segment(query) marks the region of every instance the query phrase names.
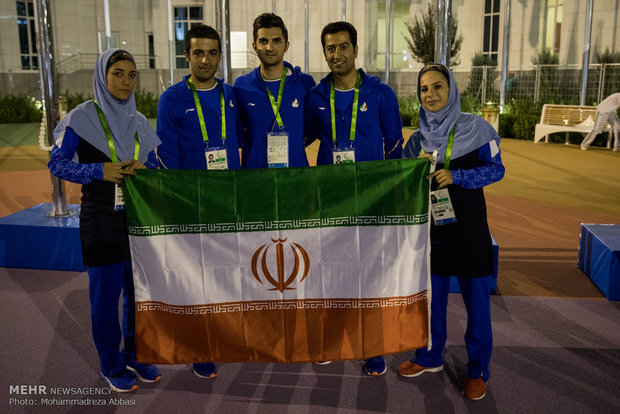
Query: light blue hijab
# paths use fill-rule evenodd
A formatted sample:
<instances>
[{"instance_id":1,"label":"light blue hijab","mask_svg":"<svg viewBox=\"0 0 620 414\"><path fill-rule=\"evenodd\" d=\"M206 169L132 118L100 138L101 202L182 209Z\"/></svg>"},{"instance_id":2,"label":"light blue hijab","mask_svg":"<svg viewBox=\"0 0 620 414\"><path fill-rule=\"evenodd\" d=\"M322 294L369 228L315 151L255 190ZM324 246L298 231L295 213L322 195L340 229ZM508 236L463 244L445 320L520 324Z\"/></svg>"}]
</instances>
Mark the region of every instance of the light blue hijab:
<instances>
[{"instance_id":1,"label":"light blue hijab","mask_svg":"<svg viewBox=\"0 0 620 414\"><path fill-rule=\"evenodd\" d=\"M429 71L428 66L440 66L445 69L437 72L448 75L449 87L449 96L446 105L440 110L436 112L426 111L421 105L419 115L419 131L422 136L420 143L425 152L429 154L438 149L437 162L443 163L450 131L456 125L454 141L451 159L455 159L481 147L493 140L499 141L499 136L492 126L480 117L475 115L461 112L459 92L452 73L446 66L438 63L432 63L421 70L418 75L418 82L417 91L418 97L421 103L420 79L423 74Z\"/></svg>"},{"instance_id":2,"label":"light blue hijab","mask_svg":"<svg viewBox=\"0 0 620 414\"><path fill-rule=\"evenodd\" d=\"M94 93L95 99L105 116L110 129L117 157L119 162L132 160L134 156L135 143L134 136L137 131L140 144L138 159L144 163L148 158L148 154L161 142L146 118L137 111L134 94L125 100L120 100L111 95L107 86L107 66L111 56L120 49L113 48L105 51L98 58L95 66L94 77ZM109 157L111 156L106 136L97 114L93 100L88 100L75 108L62 119L54 131L54 135L57 145L61 145L65 130L69 126L79 136ZM134 57L124 50L131 59L135 65ZM75 156L74 161L78 161Z\"/></svg>"}]
</instances>

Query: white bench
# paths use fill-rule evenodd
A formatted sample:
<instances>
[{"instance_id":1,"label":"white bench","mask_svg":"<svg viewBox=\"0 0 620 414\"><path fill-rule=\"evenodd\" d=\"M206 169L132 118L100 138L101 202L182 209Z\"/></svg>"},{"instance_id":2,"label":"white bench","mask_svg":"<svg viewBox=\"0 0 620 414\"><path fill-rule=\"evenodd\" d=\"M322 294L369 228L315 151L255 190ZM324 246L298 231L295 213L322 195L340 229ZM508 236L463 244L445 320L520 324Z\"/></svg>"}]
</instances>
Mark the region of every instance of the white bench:
<instances>
[{"instance_id":1,"label":"white bench","mask_svg":"<svg viewBox=\"0 0 620 414\"><path fill-rule=\"evenodd\" d=\"M548 134L566 132L565 144L569 144L569 132L578 132L583 134L584 136L591 131L594 126L594 122L596 115L596 106L590 106L544 104L542 110L540 123L535 126L535 135L534 142L538 143L543 137L548 144ZM611 128L607 123L602 131L608 133L608 137L607 148L611 148Z\"/></svg>"}]
</instances>

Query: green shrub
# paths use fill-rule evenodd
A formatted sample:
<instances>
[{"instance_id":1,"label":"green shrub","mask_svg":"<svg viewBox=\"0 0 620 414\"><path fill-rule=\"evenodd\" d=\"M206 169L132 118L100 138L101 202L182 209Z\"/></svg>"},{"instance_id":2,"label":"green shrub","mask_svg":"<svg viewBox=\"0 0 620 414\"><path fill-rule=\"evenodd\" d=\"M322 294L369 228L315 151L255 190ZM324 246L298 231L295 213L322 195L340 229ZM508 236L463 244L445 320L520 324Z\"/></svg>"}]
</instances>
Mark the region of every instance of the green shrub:
<instances>
[{"instance_id":1,"label":"green shrub","mask_svg":"<svg viewBox=\"0 0 620 414\"><path fill-rule=\"evenodd\" d=\"M508 137L522 139L533 139L535 130L535 125L539 122L543 104L542 102L536 102L531 98L524 98L517 100L513 99L504 105L504 113L500 115L499 133L501 137Z\"/></svg>"},{"instance_id":2,"label":"green shrub","mask_svg":"<svg viewBox=\"0 0 620 414\"><path fill-rule=\"evenodd\" d=\"M61 96L64 98L66 105L65 111L68 113L78 105L89 99L94 98L91 96L85 96L79 93L73 94L69 93L69 91L65 89L65 93Z\"/></svg>"},{"instance_id":3,"label":"green shrub","mask_svg":"<svg viewBox=\"0 0 620 414\"><path fill-rule=\"evenodd\" d=\"M499 115L499 133L500 137L505 138L511 138L515 137L514 129L514 124L517 119L517 115L510 113L504 113Z\"/></svg>"},{"instance_id":4,"label":"green shrub","mask_svg":"<svg viewBox=\"0 0 620 414\"><path fill-rule=\"evenodd\" d=\"M540 115L535 116L533 115L517 115L513 127L514 138L529 140L533 140L534 136L535 125L540 121Z\"/></svg>"},{"instance_id":5,"label":"green shrub","mask_svg":"<svg viewBox=\"0 0 620 414\"><path fill-rule=\"evenodd\" d=\"M400 113L402 121L404 127L418 127L418 120L420 105L418 99L416 95L411 95L406 97L402 97L398 99Z\"/></svg>"},{"instance_id":6,"label":"green shrub","mask_svg":"<svg viewBox=\"0 0 620 414\"><path fill-rule=\"evenodd\" d=\"M17 123L40 122L42 118L42 110L37 107L36 98L28 96L20 96L8 95L0 99L0 123ZM157 114L158 98L153 93L146 91L135 91L134 94L136 102L137 110L143 114L148 118L156 118ZM91 96L85 96L79 93L70 93L67 89L62 96L65 103L64 109L67 113L73 109L78 105L93 97ZM416 124L417 122L417 112L416 114Z\"/></svg>"},{"instance_id":7,"label":"green shrub","mask_svg":"<svg viewBox=\"0 0 620 414\"><path fill-rule=\"evenodd\" d=\"M475 96L465 92L460 95L461 112L472 113L480 116L482 112L481 111L481 104L477 101Z\"/></svg>"},{"instance_id":8,"label":"green shrub","mask_svg":"<svg viewBox=\"0 0 620 414\"><path fill-rule=\"evenodd\" d=\"M148 91L143 90L141 91L135 91L134 93L136 104L137 110L141 113L147 118L157 118L158 98L154 94Z\"/></svg>"},{"instance_id":9,"label":"green shrub","mask_svg":"<svg viewBox=\"0 0 620 414\"><path fill-rule=\"evenodd\" d=\"M17 123L40 122L42 119L42 111L37 107L35 98L28 96L21 96L8 95L0 99L0 123Z\"/></svg>"},{"instance_id":10,"label":"green shrub","mask_svg":"<svg viewBox=\"0 0 620 414\"><path fill-rule=\"evenodd\" d=\"M158 98L153 93L143 90L141 91L134 91L134 95L136 103L137 110L143 114L146 118L156 118L157 114ZM78 105L87 100L92 98L92 96L85 96L79 93L71 94L67 89L63 96L66 102L67 107L66 109L68 113Z\"/></svg>"}]
</instances>

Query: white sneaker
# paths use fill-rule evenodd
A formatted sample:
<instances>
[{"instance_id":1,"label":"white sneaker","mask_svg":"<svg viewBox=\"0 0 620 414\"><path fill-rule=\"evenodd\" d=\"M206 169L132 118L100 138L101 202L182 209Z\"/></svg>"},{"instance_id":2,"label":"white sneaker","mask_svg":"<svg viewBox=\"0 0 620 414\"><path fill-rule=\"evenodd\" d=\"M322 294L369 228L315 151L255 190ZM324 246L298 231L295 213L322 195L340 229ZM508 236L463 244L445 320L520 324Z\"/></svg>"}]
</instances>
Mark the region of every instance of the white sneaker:
<instances>
[{"instance_id":1,"label":"white sneaker","mask_svg":"<svg viewBox=\"0 0 620 414\"><path fill-rule=\"evenodd\" d=\"M588 150L590 146L588 145L582 145L580 146L581 150Z\"/></svg>"}]
</instances>

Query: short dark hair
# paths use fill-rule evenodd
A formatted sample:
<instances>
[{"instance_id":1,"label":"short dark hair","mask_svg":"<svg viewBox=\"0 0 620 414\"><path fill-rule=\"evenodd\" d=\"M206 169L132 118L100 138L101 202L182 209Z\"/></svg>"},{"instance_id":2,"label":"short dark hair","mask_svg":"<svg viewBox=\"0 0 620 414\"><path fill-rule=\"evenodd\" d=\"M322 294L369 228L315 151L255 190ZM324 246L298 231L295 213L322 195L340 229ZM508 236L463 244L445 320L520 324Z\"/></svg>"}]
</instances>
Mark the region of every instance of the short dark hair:
<instances>
[{"instance_id":1,"label":"short dark hair","mask_svg":"<svg viewBox=\"0 0 620 414\"><path fill-rule=\"evenodd\" d=\"M273 13L264 13L255 18L253 25L253 39L256 43L258 30L262 28L269 28L276 27L281 28L285 42L288 42L288 32L286 27L281 17Z\"/></svg>"},{"instance_id":2,"label":"short dark hair","mask_svg":"<svg viewBox=\"0 0 620 414\"><path fill-rule=\"evenodd\" d=\"M328 34L333 34L344 31L348 32L353 47L357 47L357 32L354 26L348 22L342 21L328 23L322 30L321 36L321 40L323 49L325 49L325 36Z\"/></svg>"},{"instance_id":3,"label":"short dark hair","mask_svg":"<svg viewBox=\"0 0 620 414\"><path fill-rule=\"evenodd\" d=\"M219 33L215 29L210 26L206 25L199 25L193 27L186 33L185 40L185 52L188 53L190 52L191 43L191 39L196 38L204 38L217 40L218 44L218 49L221 53L222 50L221 45L221 39Z\"/></svg>"}]
</instances>

